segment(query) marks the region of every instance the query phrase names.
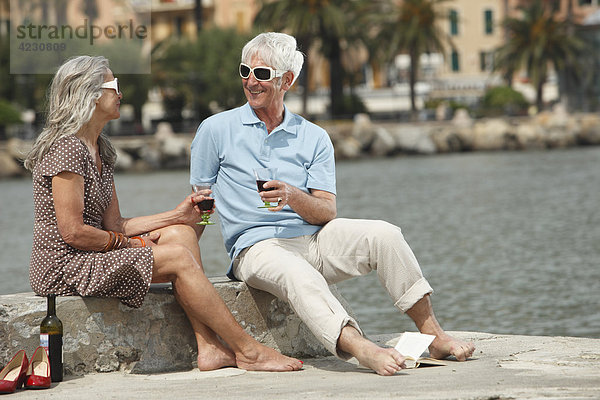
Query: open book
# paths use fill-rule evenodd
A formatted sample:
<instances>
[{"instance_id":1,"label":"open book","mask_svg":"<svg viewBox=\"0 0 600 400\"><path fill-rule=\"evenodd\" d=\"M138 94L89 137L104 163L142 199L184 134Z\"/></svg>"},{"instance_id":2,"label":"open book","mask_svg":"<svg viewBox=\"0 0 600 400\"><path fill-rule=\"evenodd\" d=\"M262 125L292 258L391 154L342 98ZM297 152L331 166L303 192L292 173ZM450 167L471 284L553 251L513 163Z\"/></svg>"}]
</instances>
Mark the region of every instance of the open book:
<instances>
[{"instance_id":1,"label":"open book","mask_svg":"<svg viewBox=\"0 0 600 400\"><path fill-rule=\"evenodd\" d=\"M440 360L422 356L436 336L412 332L406 332L402 334L394 348L401 354L406 357L405 365L409 368L416 368L420 366L442 366L447 364Z\"/></svg>"}]
</instances>

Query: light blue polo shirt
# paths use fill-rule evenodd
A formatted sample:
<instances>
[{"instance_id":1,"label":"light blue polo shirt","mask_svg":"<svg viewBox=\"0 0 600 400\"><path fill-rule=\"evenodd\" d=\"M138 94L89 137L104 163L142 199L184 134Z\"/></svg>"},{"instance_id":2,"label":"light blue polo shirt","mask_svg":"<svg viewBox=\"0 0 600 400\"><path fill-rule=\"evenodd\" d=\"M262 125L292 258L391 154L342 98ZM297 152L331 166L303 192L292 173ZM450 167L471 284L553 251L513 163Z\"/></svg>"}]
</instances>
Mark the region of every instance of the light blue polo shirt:
<instances>
[{"instance_id":1,"label":"light blue polo shirt","mask_svg":"<svg viewBox=\"0 0 600 400\"><path fill-rule=\"evenodd\" d=\"M245 248L259 241L270 238L290 238L314 233L322 227L307 223L287 205L280 212L273 212L257 207L262 205L252 168L269 167L278 168L277 178L306 192L312 189L336 193L334 149L327 132L323 129L299 116L288 111L286 106L283 122L269 134L264 123L258 118L247 102L246 105L211 116L202 122L192 143L191 150L190 184L205 182L214 183L212 190L216 208L219 214L225 247L232 260ZM228 276L234 278L229 265Z\"/></svg>"}]
</instances>

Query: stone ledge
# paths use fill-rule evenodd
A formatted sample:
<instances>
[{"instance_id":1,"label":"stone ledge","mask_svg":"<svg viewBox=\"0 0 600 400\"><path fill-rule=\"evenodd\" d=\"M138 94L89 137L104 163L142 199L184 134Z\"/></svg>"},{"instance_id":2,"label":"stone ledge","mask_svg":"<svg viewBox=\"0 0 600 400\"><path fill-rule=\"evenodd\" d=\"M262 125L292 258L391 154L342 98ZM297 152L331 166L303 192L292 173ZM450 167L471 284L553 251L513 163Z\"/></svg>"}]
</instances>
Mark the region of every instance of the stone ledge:
<instances>
[{"instance_id":1,"label":"stone ledge","mask_svg":"<svg viewBox=\"0 0 600 400\"><path fill-rule=\"evenodd\" d=\"M188 370L195 367L197 352L195 338L191 327L183 311L174 298L170 284L152 286L141 308L133 309L124 306L116 299L84 298L76 296L61 297L57 299L57 314L63 323L64 331L63 360L66 375L81 375L94 372L124 371L134 373L152 373ZM315 357L329 354L286 303L265 292L249 288L243 283L219 277L210 279L241 326L258 341L287 355L298 357ZM39 324L46 313L46 300L29 292L0 296L0 365L5 365L19 349L25 349L29 356L39 344ZM346 304L333 286L334 293Z\"/></svg>"}]
</instances>

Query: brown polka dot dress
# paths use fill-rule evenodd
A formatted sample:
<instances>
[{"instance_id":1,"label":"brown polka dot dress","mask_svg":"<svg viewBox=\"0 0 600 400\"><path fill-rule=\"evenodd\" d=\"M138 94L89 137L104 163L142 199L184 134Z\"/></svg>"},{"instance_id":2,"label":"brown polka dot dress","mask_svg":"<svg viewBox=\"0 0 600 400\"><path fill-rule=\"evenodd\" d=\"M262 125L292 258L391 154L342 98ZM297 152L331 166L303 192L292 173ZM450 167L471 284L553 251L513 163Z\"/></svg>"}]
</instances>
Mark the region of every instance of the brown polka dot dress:
<instances>
[{"instance_id":1,"label":"brown polka dot dress","mask_svg":"<svg viewBox=\"0 0 600 400\"><path fill-rule=\"evenodd\" d=\"M153 262L153 253L151 247L118 249L104 253L77 249L67 244L58 232L57 222L52 195L52 177L66 170L84 177L84 203L83 222L102 230L102 217L111 200L114 183L113 176L113 167L102 160L102 173L99 172L87 148L77 137L73 135L58 140L33 170L34 230L32 252L30 262L30 283L34 292L40 295L54 294L119 298L125 304L131 307L140 307L151 283Z\"/></svg>"}]
</instances>

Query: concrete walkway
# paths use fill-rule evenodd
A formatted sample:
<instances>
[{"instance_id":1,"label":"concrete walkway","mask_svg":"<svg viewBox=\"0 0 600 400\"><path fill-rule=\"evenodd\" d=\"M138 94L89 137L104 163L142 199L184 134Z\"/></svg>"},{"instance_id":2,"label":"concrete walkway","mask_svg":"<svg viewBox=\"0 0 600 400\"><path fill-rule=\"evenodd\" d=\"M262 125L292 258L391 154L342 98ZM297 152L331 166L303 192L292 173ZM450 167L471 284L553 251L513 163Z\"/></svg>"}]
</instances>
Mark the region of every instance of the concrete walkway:
<instances>
[{"instance_id":1,"label":"concrete walkway","mask_svg":"<svg viewBox=\"0 0 600 400\"><path fill-rule=\"evenodd\" d=\"M431 399L600 399L600 339L502 335L468 332L451 332L455 336L474 341L477 348L474 358L463 363L449 361L447 366L421 368L403 371L392 377L383 377L332 357L305 359L305 368L300 372L282 373L248 372L232 368L209 372L194 370L186 372L150 375L136 375L117 372L68 377L62 382L45 391L17 391L10 399L134 399L296 399L384 399L388 398ZM380 335L372 338L382 344L392 342L397 335Z\"/></svg>"}]
</instances>

